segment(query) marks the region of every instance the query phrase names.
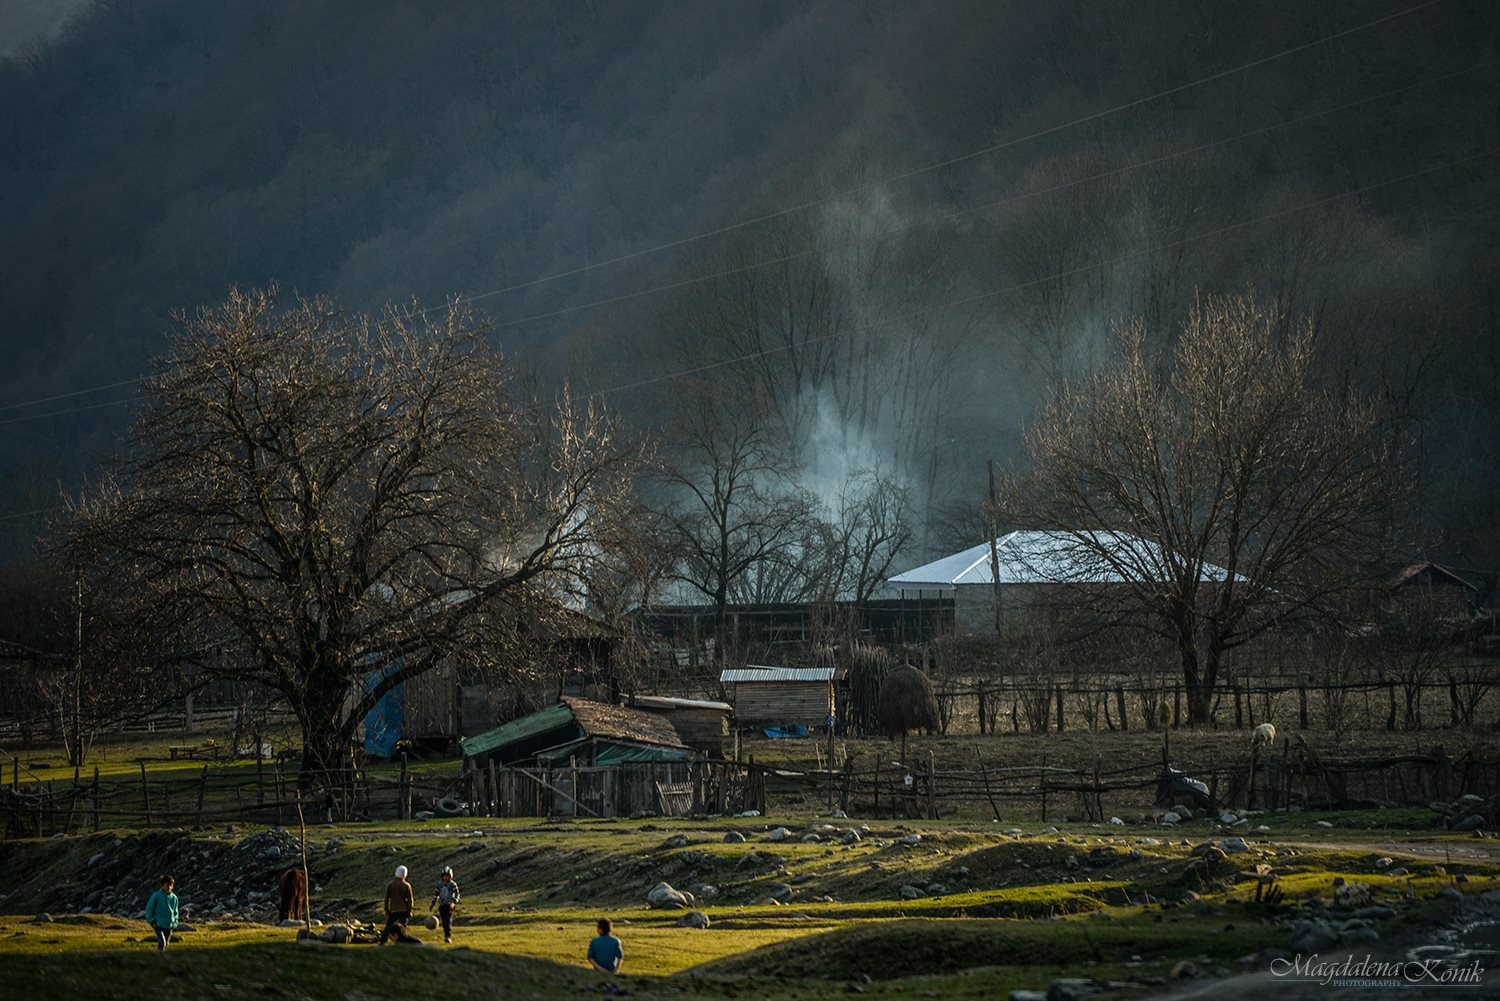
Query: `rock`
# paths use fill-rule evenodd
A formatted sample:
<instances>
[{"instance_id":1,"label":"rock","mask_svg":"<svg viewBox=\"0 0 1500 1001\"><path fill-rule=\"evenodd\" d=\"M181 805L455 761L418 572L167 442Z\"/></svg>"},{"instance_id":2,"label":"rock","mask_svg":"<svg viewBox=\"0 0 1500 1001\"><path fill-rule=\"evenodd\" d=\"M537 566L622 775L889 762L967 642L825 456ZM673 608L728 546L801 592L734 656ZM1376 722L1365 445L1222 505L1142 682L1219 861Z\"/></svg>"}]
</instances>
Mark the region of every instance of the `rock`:
<instances>
[{"instance_id":1,"label":"rock","mask_svg":"<svg viewBox=\"0 0 1500 1001\"><path fill-rule=\"evenodd\" d=\"M1341 933L1341 940L1346 943L1355 942L1373 942L1380 941L1381 936L1375 929L1367 926L1361 926Z\"/></svg>"},{"instance_id":2,"label":"rock","mask_svg":"<svg viewBox=\"0 0 1500 1001\"><path fill-rule=\"evenodd\" d=\"M705 912L697 910L690 910L677 920L677 926L698 929L708 929L711 924L710 918Z\"/></svg>"},{"instance_id":3,"label":"rock","mask_svg":"<svg viewBox=\"0 0 1500 1001\"><path fill-rule=\"evenodd\" d=\"M760 811L752 809L741 812L737 816L744 818L761 817Z\"/></svg>"},{"instance_id":4,"label":"rock","mask_svg":"<svg viewBox=\"0 0 1500 1001\"><path fill-rule=\"evenodd\" d=\"M1248 845L1243 837L1236 836L1221 840L1218 844L1223 851L1229 854L1235 854L1247 852L1250 850Z\"/></svg>"},{"instance_id":5,"label":"rock","mask_svg":"<svg viewBox=\"0 0 1500 1001\"><path fill-rule=\"evenodd\" d=\"M301 927L304 923L300 920L292 918L287 918L279 921L277 926L284 927Z\"/></svg>"},{"instance_id":6,"label":"rock","mask_svg":"<svg viewBox=\"0 0 1500 1001\"><path fill-rule=\"evenodd\" d=\"M1451 829L1457 831L1466 831L1477 830L1483 827L1484 823L1484 818L1478 814L1471 814L1456 822L1451 825Z\"/></svg>"},{"instance_id":7,"label":"rock","mask_svg":"<svg viewBox=\"0 0 1500 1001\"><path fill-rule=\"evenodd\" d=\"M914 846L920 843L922 839L921 835L917 833L912 833L897 839L897 843L906 846Z\"/></svg>"},{"instance_id":8,"label":"rock","mask_svg":"<svg viewBox=\"0 0 1500 1001\"><path fill-rule=\"evenodd\" d=\"M1458 901L1462 901L1463 897L1462 892L1453 887L1445 887L1435 895L1439 899Z\"/></svg>"},{"instance_id":9,"label":"rock","mask_svg":"<svg viewBox=\"0 0 1500 1001\"><path fill-rule=\"evenodd\" d=\"M792 887L786 883L777 882L770 885L769 890L771 898L779 902L785 902L790 900L794 894Z\"/></svg>"},{"instance_id":10,"label":"rock","mask_svg":"<svg viewBox=\"0 0 1500 1001\"><path fill-rule=\"evenodd\" d=\"M1221 823L1227 825L1232 825L1238 822L1239 818L1235 814L1227 812L1221 815L1220 820Z\"/></svg>"},{"instance_id":11,"label":"rock","mask_svg":"<svg viewBox=\"0 0 1500 1001\"><path fill-rule=\"evenodd\" d=\"M1376 868L1380 869L1389 868L1393 863L1393 859L1389 857L1380 857L1374 863Z\"/></svg>"},{"instance_id":12,"label":"rock","mask_svg":"<svg viewBox=\"0 0 1500 1001\"><path fill-rule=\"evenodd\" d=\"M1009 1001L1047 1001L1048 996L1046 992L1030 990L1014 989L1009 994Z\"/></svg>"},{"instance_id":13,"label":"rock","mask_svg":"<svg viewBox=\"0 0 1500 1001\"><path fill-rule=\"evenodd\" d=\"M808 833L801 838L802 843L818 843L821 841L821 837L815 833Z\"/></svg>"},{"instance_id":14,"label":"rock","mask_svg":"<svg viewBox=\"0 0 1500 1001\"><path fill-rule=\"evenodd\" d=\"M352 940L352 933L349 927L344 925L333 925L324 930L319 936L321 940L336 944L346 944Z\"/></svg>"},{"instance_id":15,"label":"rock","mask_svg":"<svg viewBox=\"0 0 1500 1001\"><path fill-rule=\"evenodd\" d=\"M952 868L950 871L953 877L959 879L967 878L970 874L970 870L968 866L960 865Z\"/></svg>"},{"instance_id":16,"label":"rock","mask_svg":"<svg viewBox=\"0 0 1500 1001\"><path fill-rule=\"evenodd\" d=\"M87 863L89 867L93 866L105 857L105 853L99 852L90 857Z\"/></svg>"},{"instance_id":17,"label":"rock","mask_svg":"<svg viewBox=\"0 0 1500 1001\"><path fill-rule=\"evenodd\" d=\"M1174 965L1169 975L1171 979L1181 979L1194 978L1199 976L1199 972L1195 964L1190 961L1184 960Z\"/></svg>"},{"instance_id":18,"label":"rock","mask_svg":"<svg viewBox=\"0 0 1500 1001\"><path fill-rule=\"evenodd\" d=\"M735 831L730 831L723 837L723 842L733 844L743 843L747 840L742 833Z\"/></svg>"},{"instance_id":19,"label":"rock","mask_svg":"<svg viewBox=\"0 0 1500 1001\"><path fill-rule=\"evenodd\" d=\"M1291 936L1290 947L1294 952L1309 955L1331 948L1338 944L1338 935L1329 925L1321 921L1312 921L1304 924Z\"/></svg>"},{"instance_id":20,"label":"rock","mask_svg":"<svg viewBox=\"0 0 1500 1001\"><path fill-rule=\"evenodd\" d=\"M847 813L841 809L835 809L831 815L832 819L847 819Z\"/></svg>"},{"instance_id":21,"label":"rock","mask_svg":"<svg viewBox=\"0 0 1500 1001\"><path fill-rule=\"evenodd\" d=\"M847 829L842 834L840 840L845 844L853 844L860 841L861 837L858 831L853 829Z\"/></svg>"},{"instance_id":22,"label":"rock","mask_svg":"<svg viewBox=\"0 0 1500 1001\"><path fill-rule=\"evenodd\" d=\"M901 887L900 892L901 899L912 900L921 898L924 895L923 890L913 885L908 884Z\"/></svg>"},{"instance_id":23,"label":"rock","mask_svg":"<svg viewBox=\"0 0 1500 1001\"><path fill-rule=\"evenodd\" d=\"M1336 906L1346 909L1356 909L1370 906L1373 900L1371 887L1367 884L1355 883L1346 883L1342 885L1336 885L1334 891L1334 901Z\"/></svg>"},{"instance_id":24,"label":"rock","mask_svg":"<svg viewBox=\"0 0 1500 1001\"><path fill-rule=\"evenodd\" d=\"M1184 821L1193 819L1194 815L1192 810L1187 806L1180 804L1174 804L1171 808L1171 812L1178 814L1179 818Z\"/></svg>"},{"instance_id":25,"label":"rock","mask_svg":"<svg viewBox=\"0 0 1500 1001\"><path fill-rule=\"evenodd\" d=\"M467 851L479 851L484 850L487 846L485 842L477 840L469 843L467 846Z\"/></svg>"},{"instance_id":26,"label":"rock","mask_svg":"<svg viewBox=\"0 0 1500 1001\"><path fill-rule=\"evenodd\" d=\"M1101 992L1105 987L1090 979L1078 978L1065 978L1054 981L1049 987L1044 997L1048 1001L1081 1001Z\"/></svg>"},{"instance_id":27,"label":"rock","mask_svg":"<svg viewBox=\"0 0 1500 1001\"><path fill-rule=\"evenodd\" d=\"M1167 825L1174 825L1178 823L1183 819L1180 814L1170 810L1161 817L1161 823Z\"/></svg>"},{"instance_id":28,"label":"rock","mask_svg":"<svg viewBox=\"0 0 1500 1001\"><path fill-rule=\"evenodd\" d=\"M719 893L718 887L712 884L703 883L695 887L693 891L698 898L703 899L711 899L717 897Z\"/></svg>"},{"instance_id":29,"label":"rock","mask_svg":"<svg viewBox=\"0 0 1500 1001\"><path fill-rule=\"evenodd\" d=\"M35 915L34 922L39 923L50 923L54 921L50 913L42 912Z\"/></svg>"},{"instance_id":30,"label":"rock","mask_svg":"<svg viewBox=\"0 0 1500 1001\"><path fill-rule=\"evenodd\" d=\"M1322 820L1315 821L1315 826L1322 828L1332 828L1334 825L1330 822Z\"/></svg>"},{"instance_id":31,"label":"rock","mask_svg":"<svg viewBox=\"0 0 1500 1001\"><path fill-rule=\"evenodd\" d=\"M686 908L690 902L688 895L674 889L667 882L659 882L647 893L646 900L649 906L655 909L679 909Z\"/></svg>"},{"instance_id":32,"label":"rock","mask_svg":"<svg viewBox=\"0 0 1500 1001\"><path fill-rule=\"evenodd\" d=\"M690 842L686 835L679 834L669 837L664 843L664 847L671 849L677 849L685 847Z\"/></svg>"},{"instance_id":33,"label":"rock","mask_svg":"<svg viewBox=\"0 0 1500 1001\"><path fill-rule=\"evenodd\" d=\"M786 827L777 827L768 832L766 837L768 841L779 843L787 840L791 837L791 833Z\"/></svg>"},{"instance_id":34,"label":"rock","mask_svg":"<svg viewBox=\"0 0 1500 1001\"><path fill-rule=\"evenodd\" d=\"M946 885L939 883L934 883L927 886L926 891L929 896L946 896L950 891Z\"/></svg>"}]
</instances>

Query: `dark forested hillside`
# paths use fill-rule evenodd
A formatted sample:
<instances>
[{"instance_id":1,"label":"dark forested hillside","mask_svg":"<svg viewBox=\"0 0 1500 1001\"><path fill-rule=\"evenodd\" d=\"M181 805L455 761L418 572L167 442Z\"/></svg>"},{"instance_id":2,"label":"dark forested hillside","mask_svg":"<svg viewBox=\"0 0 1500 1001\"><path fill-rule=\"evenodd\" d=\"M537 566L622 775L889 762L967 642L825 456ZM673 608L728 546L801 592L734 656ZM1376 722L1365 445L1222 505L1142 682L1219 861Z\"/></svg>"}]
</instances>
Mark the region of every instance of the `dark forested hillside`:
<instances>
[{"instance_id":1,"label":"dark forested hillside","mask_svg":"<svg viewBox=\"0 0 1500 1001\"><path fill-rule=\"evenodd\" d=\"M987 458L1008 458L1045 382L1080 373L1103 358L1113 324L1135 315L1166 337L1200 294L1253 288L1322 326L1329 375L1381 392L1410 417L1426 480L1422 515L1432 553L1492 566L1500 468L1500 191L1500 10L1481 0L1343 0L1314 4L898 2L417 3L388 0L101 0L83 8L58 37L0 60L0 496L3 514L45 508L88 471L131 415L132 381L162 347L171 312L222 299L231 284L330 294L359 309L386 301L471 296L503 348L547 384L566 377L591 391L641 383L610 398L639 427L654 428L680 389L659 377L693 368L773 413L807 488L827 498L856 469L884 468L909 485L931 545L943 542L938 513L977 494ZM35 517L0 522L13 540L37 532Z\"/></svg>"}]
</instances>

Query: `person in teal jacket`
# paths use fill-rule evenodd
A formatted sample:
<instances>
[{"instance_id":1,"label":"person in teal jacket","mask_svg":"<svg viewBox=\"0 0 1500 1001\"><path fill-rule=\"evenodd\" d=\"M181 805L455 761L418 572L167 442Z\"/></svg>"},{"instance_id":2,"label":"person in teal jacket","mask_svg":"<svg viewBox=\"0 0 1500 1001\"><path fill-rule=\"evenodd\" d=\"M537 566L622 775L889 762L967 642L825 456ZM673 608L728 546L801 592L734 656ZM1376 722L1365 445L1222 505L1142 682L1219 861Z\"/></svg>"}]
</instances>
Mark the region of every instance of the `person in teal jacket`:
<instances>
[{"instance_id":1,"label":"person in teal jacket","mask_svg":"<svg viewBox=\"0 0 1500 1001\"><path fill-rule=\"evenodd\" d=\"M163 874L160 880L160 889L154 892L148 900L145 911L145 918L152 927L156 936L158 951L164 951L170 941L172 932L178 924L179 912L179 901L174 891L175 883L174 877L169 874Z\"/></svg>"}]
</instances>

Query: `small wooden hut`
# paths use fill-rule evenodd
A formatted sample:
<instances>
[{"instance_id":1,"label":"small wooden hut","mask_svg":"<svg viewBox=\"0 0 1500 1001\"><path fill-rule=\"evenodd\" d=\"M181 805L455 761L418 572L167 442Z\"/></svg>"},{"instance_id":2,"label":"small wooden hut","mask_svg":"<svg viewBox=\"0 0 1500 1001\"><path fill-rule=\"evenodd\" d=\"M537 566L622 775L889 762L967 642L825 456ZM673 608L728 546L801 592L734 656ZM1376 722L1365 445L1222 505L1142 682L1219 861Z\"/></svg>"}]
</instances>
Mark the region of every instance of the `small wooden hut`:
<instances>
[{"instance_id":1,"label":"small wooden hut","mask_svg":"<svg viewBox=\"0 0 1500 1001\"><path fill-rule=\"evenodd\" d=\"M826 726L836 711L835 686L843 679L844 669L836 667L795 668L748 665L743 668L725 669L720 676L720 681L727 689L738 726L781 725Z\"/></svg>"}]
</instances>

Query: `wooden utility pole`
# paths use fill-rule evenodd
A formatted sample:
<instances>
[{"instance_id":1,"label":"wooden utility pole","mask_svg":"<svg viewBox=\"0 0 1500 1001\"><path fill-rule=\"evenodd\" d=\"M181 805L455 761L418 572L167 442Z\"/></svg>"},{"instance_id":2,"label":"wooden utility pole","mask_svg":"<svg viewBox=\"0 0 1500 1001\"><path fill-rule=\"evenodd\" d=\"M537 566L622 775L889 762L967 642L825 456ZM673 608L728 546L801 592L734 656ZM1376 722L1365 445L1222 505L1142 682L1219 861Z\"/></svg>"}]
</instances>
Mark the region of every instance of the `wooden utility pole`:
<instances>
[{"instance_id":1,"label":"wooden utility pole","mask_svg":"<svg viewBox=\"0 0 1500 1001\"><path fill-rule=\"evenodd\" d=\"M998 525L996 520L997 506L997 494L995 482L994 460L987 460L988 486L987 530L989 535L990 564L992 575L994 625L998 642L1003 641L1003 612L998 553Z\"/></svg>"},{"instance_id":2,"label":"wooden utility pole","mask_svg":"<svg viewBox=\"0 0 1500 1001\"><path fill-rule=\"evenodd\" d=\"M302 802L302 791L299 783L296 792L296 805L299 821L302 875L304 879L303 914L305 927L311 935L310 910L310 897L312 890L312 886L309 876L307 861L307 840L305 820Z\"/></svg>"}]
</instances>

